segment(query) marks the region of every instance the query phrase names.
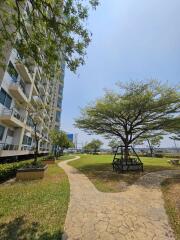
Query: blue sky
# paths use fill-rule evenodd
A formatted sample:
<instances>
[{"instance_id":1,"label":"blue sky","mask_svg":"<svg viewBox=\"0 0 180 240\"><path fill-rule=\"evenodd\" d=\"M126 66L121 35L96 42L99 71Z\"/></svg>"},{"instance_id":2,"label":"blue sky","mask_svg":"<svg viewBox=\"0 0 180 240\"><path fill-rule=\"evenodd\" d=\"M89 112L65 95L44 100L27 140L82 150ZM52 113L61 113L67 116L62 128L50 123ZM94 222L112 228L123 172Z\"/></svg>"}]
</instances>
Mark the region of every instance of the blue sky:
<instances>
[{"instance_id":1,"label":"blue sky","mask_svg":"<svg viewBox=\"0 0 180 240\"><path fill-rule=\"evenodd\" d=\"M84 106L88 103L103 95L104 89L114 88L117 81L127 82L132 79L135 80L157 79L163 82L168 82L172 84L180 83L180 13L179 15L180 4L179 0L123 0L101 0L101 4L96 11L91 12L88 23L88 27L93 34L92 41L87 51L86 64L78 70L76 75L66 69L62 117L62 129L68 132L78 133L78 139L79 145L91 140L93 138L102 138L98 136L90 136L73 127L74 120L80 113L80 108ZM167 138L163 141L162 146L173 146L173 142Z\"/></svg>"}]
</instances>

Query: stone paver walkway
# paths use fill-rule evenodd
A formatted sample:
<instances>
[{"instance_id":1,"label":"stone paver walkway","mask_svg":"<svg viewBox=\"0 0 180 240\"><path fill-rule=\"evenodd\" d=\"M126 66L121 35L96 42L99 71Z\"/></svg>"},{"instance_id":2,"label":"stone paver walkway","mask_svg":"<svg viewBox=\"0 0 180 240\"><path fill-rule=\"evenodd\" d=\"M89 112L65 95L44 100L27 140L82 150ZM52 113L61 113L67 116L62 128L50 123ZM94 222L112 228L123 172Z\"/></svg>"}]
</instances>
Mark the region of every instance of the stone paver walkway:
<instances>
[{"instance_id":1,"label":"stone paver walkway","mask_svg":"<svg viewBox=\"0 0 180 240\"><path fill-rule=\"evenodd\" d=\"M70 161L78 159L79 157L59 163L59 166L63 168L67 174L70 182L70 202L65 223L65 233L62 239L75 240L144 240L174 240L174 233L169 225L167 216L163 205L164 205L160 188L160 183L168 176L170 177L176 174L180 174L180 170L167 170L159 172L150 173L142 177L132 186L128 187L127 191L118 193L103 193L98 191L86 176L67 164Z\"/></svg>"}]
</instances>

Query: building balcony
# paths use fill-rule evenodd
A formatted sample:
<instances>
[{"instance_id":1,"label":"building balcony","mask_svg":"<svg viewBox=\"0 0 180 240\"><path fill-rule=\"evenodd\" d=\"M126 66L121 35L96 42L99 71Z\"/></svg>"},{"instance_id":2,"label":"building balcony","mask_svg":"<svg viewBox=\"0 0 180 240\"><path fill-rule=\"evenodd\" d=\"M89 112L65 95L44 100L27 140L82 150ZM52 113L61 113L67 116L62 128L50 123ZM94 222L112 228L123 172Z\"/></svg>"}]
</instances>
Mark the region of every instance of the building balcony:
<instances>
[{"instance_id":1,"label":"building balcony","mask_svg":"<svg viewBox=\"0 0 180 240\"><path fill-rule=\"evenodd\" d=\"M17 150L18 150L18 145L9 144L5 143L0 143L0 150L10 150L8 151L14 150L12 151Z\"/></svg>"},{"instance_id":2,"label":"building balcony","mask_svg":"<svg viewBox=\"0 0 180 240\"><path fill-rule=\"evenodd\" d=\"M25 155L32 154L32 151L28 149L26 149L18 150L18 147L20 146L11 144L4 143L0 143L0 157L7 157L16 156Z\"/></svg>"},{"instance_id":3,"label":"building balcony","mask_svg":"<svg viewBox=\"0 0 180 240\"><path fill-rule=\"evenodd\" d=\"M43 83L39 83L41 84L38 84L38 88L41 94L44 95L46 94L45 85Z\"/></svg>"},{"instance_id":4,"label":"building balcony","mask_svg":"<svg viewBox=\"0 0 180 240\"><path fill-rule=\"evenodd\" d=\"M43 100L40 95L38 96L32 96L32 103L35 104L43 104Z\"/></svg>"},{"instance_id":5,"label":"building balcony","mask_svg":"<svg viewBox=\"0 0 180 240\"><path fill-rule=\"evenodd\" d=\"M16 63L16 67L19 73L23 79L26 83L30 84L32 83L32 79L28 70L26 66L21 61L17 61Z\"/></svg>"},{"instance_id":6,"label":"building balcony","mask_svg":"<svg viewBox=\"0 0 180 240\"><path fill-rule=\"evenodd\" d=\"M23 102L28 102L28 96L27 96L25 91L25 87L22 81L18 81L20 82L11 83L9 86L9 90L11 94L17 101L21 102L25 103Z\"/></svg>"},{"instance_id":7,"label":"building balcony","mask_svg":"<svg viewBox=\"0 0 180 240\"><path fill-rule=\"evenodd\" d=\"M39 153L49 153L49 149L46 147L40 147L39 149Z\"/></svg>"},{"instance_id":8,"label":"building balcony","mask_svg":"<svg viewBox=\"0 0 180 240\"><path fill-rule=\"evenodd\" d=\"M32 151L34 151L34 147L30 145L22 145L21 148L22 151L26 150L34 152Z\"/></svg>"},{"instance_id":9,"label":"building balcony","mask_svg":"<svg viewBox=\"0 0 180 240\"><path fill-rule=\"evenodd\" d=\"M15 109L11 109L3 108L0 113L0 121L6 125L10 126L11 127L23 127L24 123L24 117L19 114L21 113L18 113Z\"/></svg>"}]
</instances>

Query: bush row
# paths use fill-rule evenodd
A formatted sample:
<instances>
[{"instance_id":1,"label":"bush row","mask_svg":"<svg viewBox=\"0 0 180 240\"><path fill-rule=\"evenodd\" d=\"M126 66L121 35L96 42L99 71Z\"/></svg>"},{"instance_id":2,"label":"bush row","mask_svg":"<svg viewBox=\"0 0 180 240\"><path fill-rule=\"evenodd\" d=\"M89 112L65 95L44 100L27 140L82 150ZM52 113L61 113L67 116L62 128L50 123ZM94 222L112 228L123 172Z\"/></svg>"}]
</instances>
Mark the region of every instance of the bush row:
<instances>
[{"instance_id":1,"label":"bush row","mask_svg":"<svg viewBox=\"0 0 180 240\"><path fill-rule=\"evenodd\" d=\"M13 177L15 177L17 169L31 164L32 162L32 160L28 160L24 161L18 162L3 164L0 164L0 182L3 182Z\"/></svg>"}]
</instances>

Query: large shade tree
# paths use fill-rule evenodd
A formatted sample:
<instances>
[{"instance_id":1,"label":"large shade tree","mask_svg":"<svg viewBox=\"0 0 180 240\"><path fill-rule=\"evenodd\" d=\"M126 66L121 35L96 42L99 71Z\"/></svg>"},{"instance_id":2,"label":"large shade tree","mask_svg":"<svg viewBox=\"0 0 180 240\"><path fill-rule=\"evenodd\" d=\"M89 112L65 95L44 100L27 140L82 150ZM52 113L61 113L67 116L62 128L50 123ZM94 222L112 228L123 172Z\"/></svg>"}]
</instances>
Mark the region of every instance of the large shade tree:
<instances>
[{"instance_id":1,"label":"large shade tree","mask_svg":"<svg viewBox=\"0 0 180 240\"><path fill-rule=\"evenodd\" d=\"M180 116L178 115L177 114L176 118L169 120L168 120L164 130L170 134L171 134L170 139L172 139L174 141L175 147L179 153L179 150L177 146L176 141L180 141Z\"/></svg>"},{"instance_id":2,"label":"large shade tree","mask_svg":"<svg viewBox=\"0 0 180 240\"><path fill-rule=\"evenodd\" d=\"M117 137L121 139L125 147L125 157L127 160L129 152L128 146L141 136L148 132L161 130L165 125L167 120L173 119L175 114L179 111L180 103L180 96L176 89L176 88L166 86L161 84L156 81L150 81L145 83L141 82L134 82L132 81L127 84L119 84L119 92L108 91L105 94L105 96L93 103L82 109L81 116L75 120L75 126L89 133L101 134L108 138L113 137Z\"/></svg>"},{"instance_id":3,"label":"large shade tree","mask_svg":"<svg viewBox=\"0 0 180 240\"><path fill-rule=\"evenodd\" d=\"M51 72L52 70L49 66L56 66L56 70L61 70L61 63L63 59L71 71L75 71L79 65L84 64L84 57L86 53L86 49L91 39L91 34L86 27L86 22L88 15L89 6L95 9L98 4L98 0L77 0L30 0L26 1L22 0L4 0L0 2L0 64L2 67L5 62L4 55L5 50L13 48L17 49L20 58L27 61L26 62L28 66L32 61L43 67L44 71Z\"/></svg>"},{"instance_id":4,"label":"large shade tree","mask_svg":"<svg viewBox=\"0 0 180 240\"><path fill-rule=\"evenodd\" d=\"M180 141L180 116L178 115L173 119L171 119L167 121L166 125L164 130L169 133L172 134L173 134L172 139L179 141Z\"/></svg>"}]
</instances>

